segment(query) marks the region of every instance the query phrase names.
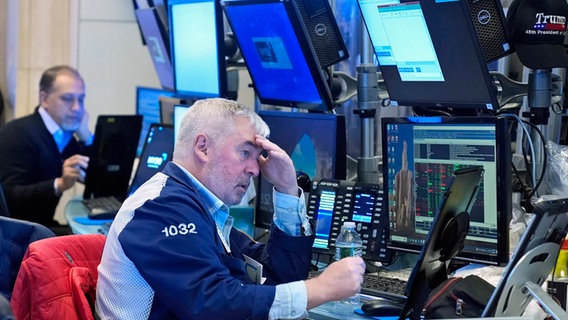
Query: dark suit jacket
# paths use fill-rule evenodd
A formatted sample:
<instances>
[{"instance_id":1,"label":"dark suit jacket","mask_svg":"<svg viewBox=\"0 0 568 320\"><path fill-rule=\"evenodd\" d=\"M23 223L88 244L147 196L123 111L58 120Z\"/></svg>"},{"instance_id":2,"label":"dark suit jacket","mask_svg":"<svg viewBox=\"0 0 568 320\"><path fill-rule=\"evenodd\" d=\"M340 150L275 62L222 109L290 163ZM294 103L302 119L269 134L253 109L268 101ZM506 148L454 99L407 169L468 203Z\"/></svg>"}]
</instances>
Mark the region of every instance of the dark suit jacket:
<instances>
[{"instance_id":1,"label":"dark suit jacket","mask_svg":"<svg viewBox=\"0 0 568 320\"><path fill-rule=\"evenodd\" d=\"M4 189L9 211L11 217L36 222L48 226L53 226L57 225L53 217L60 198L55 195L54 184L54 179L61 176L63 160L75 154L88 154L88 148L74 139L70 141L66 148L60 153L54 140L42 120L37 108L33 114L14 120L0 127L0 181Z\"/></svg>"}]
</instances>

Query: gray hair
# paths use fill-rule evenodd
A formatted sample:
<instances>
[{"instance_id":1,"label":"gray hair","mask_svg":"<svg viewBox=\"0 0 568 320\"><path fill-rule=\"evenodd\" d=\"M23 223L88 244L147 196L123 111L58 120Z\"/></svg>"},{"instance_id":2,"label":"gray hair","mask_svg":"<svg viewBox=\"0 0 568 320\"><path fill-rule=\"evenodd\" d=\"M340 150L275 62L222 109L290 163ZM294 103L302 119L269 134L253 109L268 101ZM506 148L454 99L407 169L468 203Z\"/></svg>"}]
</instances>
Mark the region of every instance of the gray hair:
<instances>
[{"instance_id":1,"label":"gray hair","mask_svg":"<svg viewBox=\"0 0 568 320\"><path fill-rule=\"evenodd\" d=\"M268 125L264 122L260 116L246 107L234 101L221 98L210 98L197 101L189 108L181 122L177 136L173 157L174 159L183 159L188 156L188 152L192 149L193 140L200 134L205 134L214 141L218 142L222 141L233 133L235 118L240 117L248 118L255 129L256 133L264 137L268 136L270 132Z\"/></svg>"}]
</instances>

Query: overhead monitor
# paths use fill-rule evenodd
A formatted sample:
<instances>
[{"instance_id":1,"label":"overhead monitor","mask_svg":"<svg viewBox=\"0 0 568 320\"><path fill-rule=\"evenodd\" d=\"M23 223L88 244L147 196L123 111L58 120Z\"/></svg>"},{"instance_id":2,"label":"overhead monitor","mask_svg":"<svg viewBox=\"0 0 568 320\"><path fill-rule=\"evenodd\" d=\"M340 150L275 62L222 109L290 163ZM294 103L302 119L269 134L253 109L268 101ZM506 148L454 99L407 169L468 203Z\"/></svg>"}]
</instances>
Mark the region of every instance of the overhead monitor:
<instances>
[{"instance_id":1,"label":"overhead monitor","mask_svg":"<svg viewBox=\"0 0 568 320\"><path fill-rule=\"evenodd\" d=\"M169 35L169 29L167 11L167 0L149 0L150 6L156 9L157 12L159 17L162 24L165 28Z\"/></svg>"},{"instance_id":2,"label":"overhead monitor","mask_svg":"<svg viewBox=\"0 0 568 320\"><path fill-rule=\"evenodd\" d=\"M325 75L319 63L308 35L302 23L298 9L292 0L235 0L221 2L250 74L257 95L261 103L282 106L307 109L315 111L327 111L333 109L332 95Z\"/></svg>"},{"instance_id":3,"label":"overhead monitor","mask_svg":"<svg viewBox=\"0 0 568 320\"><path fill-rule=\"evenodd\" d=\"M143 116L142 124L142 128L137 148L137 156L141 155L145 140L151 123L160 123L160 97L172 97L175 93L169 90L140 86L136 86L136 114Z\"/></svg>"},{"instance_id":4,"label":"overhead monitor","mask_svg":"<svg viewBox=\"0 0 568 320\"><path fill-rule=\"evenodd\" d=\"M298 112L268 111L260 111L259 114L268 125L270 129L269 140L277 144L290 155L296 169L306 174L310 180L327 178L332 179L346 179L346 140L345 117L341 115ZM272 221L273 211L272 193L273 185L260 176L258 180L257 201L255 216L255 226L262 228L269 228Z\"/></svg>"},{"instance_id":5,"label":"overhead monitor","mask_svg":"<svg viewBox=\"0 0 568 320\"><path fill-rule=\"evenodd\" d=\"M170 46L168 34L161 21L155 8L140 8L135 11L137 20L155 69L162 88L166 89L173 90L174 86L174 75L170 55Z\"/></svg>"},{"instance_id":6,"label":"overhead monitor","mask_svg":"<svg viewBox=\"0 0 568 320\"><path fill-rule=\"evenodd\" d=\"M497 97L497 89L488 71L485 57L480 44L465 0L442 1L438 0L401 1L385 0L357 0L368 31L389 96L391 105L398 105L427 108L437 108L495 110L499 108Z\"/></svg>"},{"instance_id":7,"label":"overhead monitor","mask_svg":"<svg viewBox=\"0 0 568 320\"><path fill-rule=\"evenodd\" d=\"M189 98L200 97L227 97L227 81L225 55L223 19L222 11L219 5L219 1L211 0L168 0L168 15L170 23L170 36L174 76L175 91L180 95Z\"/></svg>"},{"instance_id":8,"label":"overhead monitor","mask_svg":"<svg viewBox=\"0 0 568 320\"><path fill-rule=\"evenodd\" d=\"M435 213L446 190L448 178L458 169L471 166L483 166L484 175L479 192L470 214L470 227L463 251L456 259L493 265L504 265L509 259L508 227L511 210L511 144L506 119L497 117L409 117L407 118L382 118L382 137L384 184L386 210L389 216L390 230L388 248L404 252L420 252L433 221Z\"/></svg>"}]
</instances>

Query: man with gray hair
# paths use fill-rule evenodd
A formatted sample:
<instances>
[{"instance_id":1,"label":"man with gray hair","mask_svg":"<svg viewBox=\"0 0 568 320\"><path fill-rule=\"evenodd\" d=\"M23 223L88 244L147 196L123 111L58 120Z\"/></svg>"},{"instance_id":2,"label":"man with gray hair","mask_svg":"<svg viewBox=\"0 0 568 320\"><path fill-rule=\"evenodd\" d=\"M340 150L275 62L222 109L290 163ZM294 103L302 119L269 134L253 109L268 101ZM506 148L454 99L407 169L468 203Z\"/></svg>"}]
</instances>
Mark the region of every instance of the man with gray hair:
<instances>
[{"instance_id":1,"label":"man with gray hair","mask_svg":"<svg viewBox=\"0 0 568 320\"><path fill-rule=\"evenodd\" d=\"M267 139L269 128L257 114L233 101L218 98L199 100L188 110L181 123L175 147L173 161L139 188L123 205L109 231L99 270L96 306L97 315L102 319L293 319L306 317L308 309L323 303L351 296L359 291L365 266L361 257L346 258L332 264L318 277L306 280L311 262L311 248L314 238L306 215L304 194L297 184L295 170L291 158L279 147ZM246 192L253 177L260 173L274 185L275 213L267 244L258 243L232 227L233 219L229 214L229 206L239 203ZM245 272L245 259L250 263L251 259L263 264L264 283L255 283Z\"/></svg>"}]
</instances>

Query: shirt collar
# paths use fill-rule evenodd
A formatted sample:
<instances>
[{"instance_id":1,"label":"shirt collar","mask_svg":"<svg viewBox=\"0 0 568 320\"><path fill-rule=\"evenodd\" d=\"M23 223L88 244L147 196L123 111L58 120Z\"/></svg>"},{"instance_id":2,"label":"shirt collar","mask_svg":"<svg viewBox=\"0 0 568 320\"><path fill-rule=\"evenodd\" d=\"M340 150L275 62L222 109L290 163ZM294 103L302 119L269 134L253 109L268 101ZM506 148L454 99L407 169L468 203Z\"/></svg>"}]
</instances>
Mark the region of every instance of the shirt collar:
<instances>
[{"instance_id":1,"label":"shirt collar","mask_svg":"<svg viewBox=\"0 0 568 320\"><path fill-rule=\"evenodd\" d=\"M195 187L197 193L209 214L211 214L214 219L217 226L221 231L227 242L229 241L230 230L233 224L233 218L229 214L229 207L225 204L209 190L187 170L180 165L174 162L188 177Z\"/></svg>"},{"instance_id":2,"label":"shirt collar","mask_svg":"<svg viewBox=\"0 0 568 320\"><path fill-rule=\"evenodd\" d=\"M50 116L45 108L41 106L39 106L38 111L45 125L48 130L52 135L59 130L63 130L60 127L51 116Z\"/></svg>"}]
</instances>

